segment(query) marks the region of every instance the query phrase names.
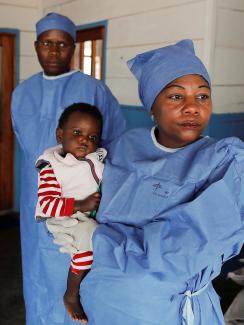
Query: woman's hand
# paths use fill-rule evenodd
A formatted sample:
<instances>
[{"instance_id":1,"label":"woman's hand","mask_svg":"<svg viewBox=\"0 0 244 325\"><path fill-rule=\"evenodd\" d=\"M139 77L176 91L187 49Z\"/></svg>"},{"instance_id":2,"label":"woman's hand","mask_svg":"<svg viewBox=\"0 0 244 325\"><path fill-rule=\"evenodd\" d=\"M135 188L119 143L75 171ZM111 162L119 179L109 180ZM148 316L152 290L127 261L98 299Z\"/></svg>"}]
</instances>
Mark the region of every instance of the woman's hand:
<instances>
[{"instance_id":1,"label":"woman's hand","mask_svg":"<svg viewBox=\"0 0 244 325\"><path fill-rule=\"evenodd\" d=\"M101 199L101 193L97 192L95 192L83 200L79 200L75 201L74 208L74 213L79 212L77 211L84 212L96 210L97 210Z\"/></svg>"}]
</instances>

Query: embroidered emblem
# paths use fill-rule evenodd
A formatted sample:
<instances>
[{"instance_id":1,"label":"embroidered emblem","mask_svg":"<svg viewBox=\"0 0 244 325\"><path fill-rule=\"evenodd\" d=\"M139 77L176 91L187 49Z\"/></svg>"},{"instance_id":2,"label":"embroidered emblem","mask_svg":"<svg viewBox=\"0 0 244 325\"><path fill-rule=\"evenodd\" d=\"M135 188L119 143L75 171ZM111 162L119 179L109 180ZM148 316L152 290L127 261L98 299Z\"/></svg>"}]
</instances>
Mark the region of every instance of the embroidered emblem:
<instances>
[{"instance_id":1,"label":"embroidered emblem","mask_svg":"<svg viewBox=\"0 0 244 325\"><path fill-rule=\"evenodd\" d=\"M157 190L162 188L161 184L159 183L155 184L153 184L153 188L154 188L153 192L155 193Z\"/></svg>"},{"instance_id":2,"label":"embroidered emblem","mask_svg":"<svg viewBox=\"0 0 244 325\"><path fill-rule=\"evenodd\" d=\"M167 189L163 190L163 187L159 181L158 183L156 183L152 185L153 189L153 194L157 196L164 197L168 197L170 193Z\"/></svg>"}]
</instances>

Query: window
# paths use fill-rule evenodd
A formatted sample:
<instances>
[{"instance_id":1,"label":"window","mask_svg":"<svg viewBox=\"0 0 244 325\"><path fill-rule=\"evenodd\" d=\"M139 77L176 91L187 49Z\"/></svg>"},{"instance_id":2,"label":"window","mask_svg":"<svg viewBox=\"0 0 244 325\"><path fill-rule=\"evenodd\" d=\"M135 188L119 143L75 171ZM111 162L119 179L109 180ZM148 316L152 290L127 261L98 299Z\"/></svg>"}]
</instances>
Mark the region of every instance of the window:
<instances>
[{"instance_id":1,"label":"window","mask_svg":"<svg viewBox=\"0 0 244 325\"><path fill-rule=\"evenodd\" d=\"M72 67L75 69L79 69L85 73L94 77L98 79L103 79L103 64L104 56L103 58L104 48L104 42L105 26L97 27L82 30L78 30L77 33L76 48L74 56L73 61Z\"/></svg>"}]
</instances>

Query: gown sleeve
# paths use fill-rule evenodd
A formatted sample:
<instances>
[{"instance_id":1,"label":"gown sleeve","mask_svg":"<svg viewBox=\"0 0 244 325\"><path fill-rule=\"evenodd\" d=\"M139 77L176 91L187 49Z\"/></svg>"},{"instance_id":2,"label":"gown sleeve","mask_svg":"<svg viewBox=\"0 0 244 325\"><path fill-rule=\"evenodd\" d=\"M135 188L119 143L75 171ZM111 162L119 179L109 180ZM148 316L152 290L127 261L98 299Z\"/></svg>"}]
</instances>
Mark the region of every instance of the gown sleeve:
<instances>
[{"instance_id":1,"label":"gown sleeve","mask_svg":"<svg viewBox=\"0 0 244 325\"><path fill-rule=\"evenodd\" d=\"M119 138L125 131L126 127L126 124L125 119L122 113L122 110L118 102L109 89L105 84L104 86L104 90L106 95L103 98L103 104L102 106L105 113L104 112L103 119L103 125L102 144L103 144L105 148L109 148L110 143L114 140Z\"/></svg>"},{"instance_id":2,"label":"gown sleeve","mask_svg":"<svg viewBox=\"0 0 244 325\"><path fill-rule=\"evenodd\" d=\"M21 135L19 128L18 121L18 112L20 104L21 93L19 90L19 88L16 88L13 93L12 95L11 104L11 111L12 125L15 135L22 150L24 151L25 146L22 140Z\"/></svg>"},{"instance_id":3,"label":"gown sleeve","mask_svg":"<svg viewBox=\"0 0 244 325\"><path fill-rule=\"evenodd\" d=\"M211 181L192 201L179 205L165 212L155 221L147 224L140 228L123 229L124 225L119 229L127 233L126 240L121 241L114 251L115 258L120 268L127 272L138 272L139 269L153 273L160 273L164 279L175 281L176 278L185 281L215 262L217 258L222 257L223 262L233 256L238 254L243 244L244 234L244 188L244 153L233 155L233 158L216 170L215 174L218 177L211 176Z\"/></svg>"}]
</instances>

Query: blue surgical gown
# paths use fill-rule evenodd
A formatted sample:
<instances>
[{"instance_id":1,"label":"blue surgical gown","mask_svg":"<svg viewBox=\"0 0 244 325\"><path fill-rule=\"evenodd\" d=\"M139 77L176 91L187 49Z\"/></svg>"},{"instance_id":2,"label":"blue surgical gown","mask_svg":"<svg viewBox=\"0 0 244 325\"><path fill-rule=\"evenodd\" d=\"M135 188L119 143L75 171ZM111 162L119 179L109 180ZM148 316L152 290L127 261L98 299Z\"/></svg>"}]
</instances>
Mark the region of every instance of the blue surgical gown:
<instances>
[{"instance_id":1,"label":"blue surgical gown","mask_svg":"<svg viewBox=\"0 0 244 325\"><path fill-rule=\"evenodd\" d=\"M112 159L106 164L102 189L102 200L97 217L100 223L93 237L94 253L94 260L91 271L81 284L81 295L84 307L89 319L89 325L147 325L151 324L170 325L192 324L197 325L212 325L225 324L218 297L210 281L218 275L224 262L239 252L243 243L244 233L243 225L244 201L244 143L236 138L229 138L218 141L205 137L175 152L169 152L156 143L153 133L146 129L134 129L125 134L111 147Z\"/></svg>"},{"instance_id":2,"label":"blue surgical gown","mask_svg":"<svg viewBox=\"0 0 244 325\"><path fill-rule=\"evenodd\" d=\"M70 257L66 254L60 254L57 246L53 244L51 235L47 232L45 224L36 224L34 217L35 207L37 199L37 173L35 169L35 162L38 157L47 148L56 144L55 131L59 117L64 109L73 103L84 102L97 106L103 115L103 127L102 140L103 146L107 147L109 143L123 133L125 125L118 103L104 83L94 79L78 71L74 71L55 77L46 77L40 72L22 83L15 89L12 99L12 114L13 128L21 148L21 188L20 211L21 239L24 294L26 309L26 325L53 325L74 324L65 313L63 302L63 294L65 290Z\"/></svg>"}]
</instances>

